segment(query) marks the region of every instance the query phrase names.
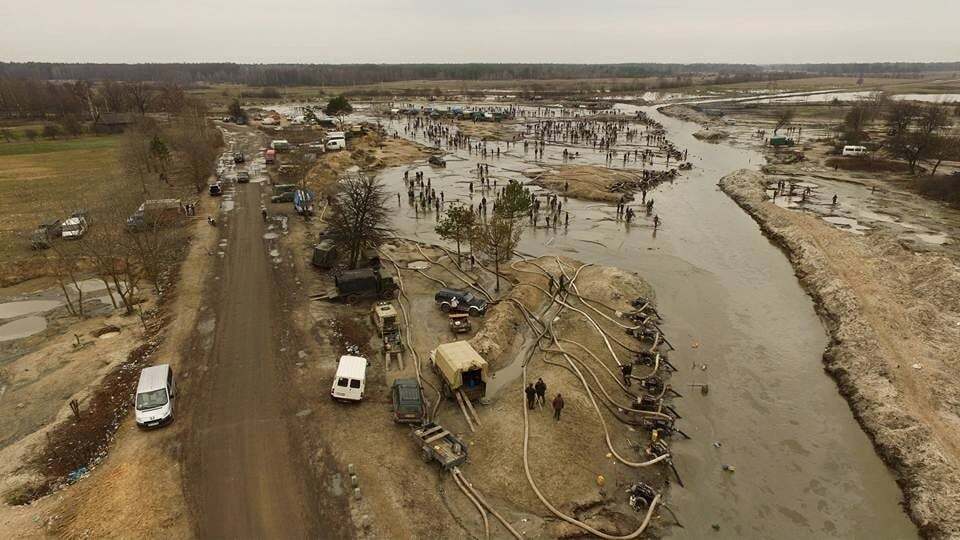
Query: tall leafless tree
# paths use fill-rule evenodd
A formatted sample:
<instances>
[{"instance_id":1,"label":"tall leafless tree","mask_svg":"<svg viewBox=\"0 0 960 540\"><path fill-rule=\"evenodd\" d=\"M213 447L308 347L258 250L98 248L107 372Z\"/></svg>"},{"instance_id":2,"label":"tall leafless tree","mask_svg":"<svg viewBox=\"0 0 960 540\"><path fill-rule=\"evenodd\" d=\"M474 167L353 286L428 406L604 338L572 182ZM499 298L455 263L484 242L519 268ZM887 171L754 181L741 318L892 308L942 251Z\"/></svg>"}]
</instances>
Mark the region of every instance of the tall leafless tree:
<instances>
[{"instance_id":1,"label":"tall leafless tree","mask_svg":"<svg viewBox=\"0 0 960 540\"><path fill-rule=\"evenodd\" d=\"M361 173L340 182L337 193L333 196L327 216L328 225L328 235L340 251L347 254L349 267L355 268L362 252L366 249L376 248L388 238L391 233L390 224L390 213L387 207L387 194L382 183L374 177Z\"/></svg>"}]
</instances>

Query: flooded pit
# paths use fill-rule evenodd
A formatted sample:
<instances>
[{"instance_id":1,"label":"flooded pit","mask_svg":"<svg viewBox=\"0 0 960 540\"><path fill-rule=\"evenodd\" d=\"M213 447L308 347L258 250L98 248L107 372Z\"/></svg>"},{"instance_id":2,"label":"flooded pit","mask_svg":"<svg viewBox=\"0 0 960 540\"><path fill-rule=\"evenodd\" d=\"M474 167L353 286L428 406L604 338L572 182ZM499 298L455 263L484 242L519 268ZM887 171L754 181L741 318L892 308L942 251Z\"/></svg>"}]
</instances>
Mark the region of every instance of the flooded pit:
<instances>
[{"instance_id":1,"label":"flooded pit","mask_svg":"<svg viewBox=\"0 0 960 540\"><path fill-rule=\"evenodd\" d=\"M639 273L654 286L667 335L677 348L670 360L681 369L671 383L685 396L674 404L684 417L678 425L694 439L672 441L674 457L686 487L672 486L667 499L686 526L667 531L675 538L728 537L800 538L827 537L914 538L918 533L900 506L901 495L890 472L875 453L831 379L823 371L822 356L828 337L808 295L802 290L785 255L763 237L757 225L715 185L722 176L739 168L756 168L764 162L760 154L748 149L699 142L692 135L700 127L643 109L663 125L680 149L689 149L694 170L652 191L655 212L663 221L657 232L642 211L631 225L617 220L615 206L568 199L563 206L571 212L570 227L526 229L519 250L536 256L562 253L586 262L615 266ZM407 201L402 172L421 170L446 199L477 204L483 192L469 193L463 179L473 179L478 156L457 149L443 173L426 165L385 169L379 174L391 191L402 193L393 222L401 236L437 243L434 212L413 209ZM526 181L519 172L537 166L530 155L523 159L522 145L489 160L491 177L503 184L510 179ZM604 165L604 154L581 148L583 163ZM545 162L560 163L563 146L547 145ZM711 392L704 396L687 385L708 382ZM386 129L403 134L404 121L387 122ZM734 465L736 473L725 472L722 465ZM707 365L707 370L689 368L693 365Z\"/></svg>"},{"instance_id":2,"label":"flooded pit","mask_svg":"<svg viewBox=\"0 0 960 540\"><path fill-rule=\"evenodd\" d=\"M55 300L26 300L19 301L0 303L0 319L10 319L32 314L46 312L61 306L62 302Z\"/></svg>"},{"instance_id":3,"label":"flooded pit","mask_svg":"<svg viewBox=\"0 0 960 540\"><path fill-rule=\"evenodd\" d=\"M41 332L47 328L47 322L44 317L35 315L17 319L7 323L0 325L0 342L9 341L25 338Z\"/></svg>"}]
</instances>

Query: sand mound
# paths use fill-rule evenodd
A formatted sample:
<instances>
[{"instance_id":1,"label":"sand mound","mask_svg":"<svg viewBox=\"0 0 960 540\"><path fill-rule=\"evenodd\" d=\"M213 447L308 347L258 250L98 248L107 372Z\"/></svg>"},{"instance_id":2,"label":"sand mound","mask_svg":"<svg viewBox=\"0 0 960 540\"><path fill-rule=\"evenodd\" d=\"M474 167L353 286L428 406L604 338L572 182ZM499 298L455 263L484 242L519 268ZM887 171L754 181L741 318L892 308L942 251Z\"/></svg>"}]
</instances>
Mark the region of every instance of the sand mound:
<instances>
[{"instance_id":1,"label":"sand mound","mask_svg":"<svg viewBox=\"0 0 960 540\"><path fill-rule=\"evenodd\" d=\"M565 196L581 199L606 202L619 202L623 195L621 186L639 181L643 177L641 172L588 165L567 165L555 169L531 171L525 174L532 179L531 183L559 193Z\"/></svg>"},{"instance_id":2,"label":"sand mound","mask_svg":"<svg viewBox=\"0 0 960 540\"><path fill-rule=\"evenodd\" d=\"M695 138L709 142L717 143L731 136L728 132L721 130L711 130L710 128L698 131L693 134Z\"/></svg>"}]
</instances>

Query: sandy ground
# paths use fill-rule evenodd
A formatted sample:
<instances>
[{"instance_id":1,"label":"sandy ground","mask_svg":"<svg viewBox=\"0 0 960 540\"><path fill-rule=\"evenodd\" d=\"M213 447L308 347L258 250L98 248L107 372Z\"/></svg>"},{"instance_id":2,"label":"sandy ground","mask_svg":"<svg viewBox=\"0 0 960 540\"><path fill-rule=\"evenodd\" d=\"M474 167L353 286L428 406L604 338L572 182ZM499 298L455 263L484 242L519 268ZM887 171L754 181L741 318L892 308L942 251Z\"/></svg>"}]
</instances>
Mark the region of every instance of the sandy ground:
<instances>
[{"instance_id":1,"label":"sandy ground","mask_svg":"<svg viewBox=\"0 0 960 540\"><path fill-rule=\"evenodd\" d=\"M426 159L431 155L427 148L404 139L372 133L368 133L359 138L351 138L347 150L325 153L319 156L318 163L307 172L305 182L318 193L324 194L333 189L340 175L351 169L372 170L404 164Z\"/></svg>"},{"instance_id":2,"label":"sandy ground","mask_svg":"<svg viewBox=\"0 0 960 540\"><path fill-rule=\"evenodd\" d=\"M611 191L614 186L626 182L633 182L642 178L642 172L588 165L567 165L556 168L533 172L526 175L531 178L531 183L554 191L564 196L587 200L615 203L620 201L625 194Z\"/></svg>"},{"instance_id":3,"label":"sandy ground","mask_svg":"<svg viewBox=\"0 0 960 540\"><path fill-rule=\"evenodd\" d=\"M327 493L335 497L348 490L346 465L355 466L363 499L350 501L350 510L358 536L370 538L395 537L480 537L483 530L478 513L448 476L433 464L423 464L407 428L391 422L388 386L396 377L415 377L415 361L409 347L405 353L403 369L385 367L369 318L370 301L348 306L310 300L301 292L292 295L293 316L301 333L296 346L305 352L298 363L297 387L305 396L305 429L314 443L314 471L320 475ZM473 332L455 337L448 330L446 316L437 309L432 296L439 286L465 287L465 279L493 293L493 275L479 268L465 273L455 270L454 259L438 249L425 246L422 252L409 242L392 242L384 247L384 253L399 264L406 295L402 298L411 325L404 342L420 354L426 396L431 405L438 400L436 375L427 368L427 354L440 343L465 338L476 344L501 379L492 384L496 393L476 404L482 425L475 433L470 430L453 400L441 402L437 421L468 442L470 457L462 472L507 519L527 536L535 537L577 536L579 532L553 518L526 483L522 463L523 394L517 357L532 343L530 330L506 300L495 304L484 318L473 318ZM663 470L657 466L639 473L610 459L596 415L581 385L565 368L544 363L542 355L536 355L530 376L543 376L548 383L548 396L562 391L568 403L563 420L556 424L546 409L531 412L531 471L548 498L560 508L608 531L632 532L642 518L625 504L624 487L640 478L659 488L664 485ZM357 345L371 359L364 402L354 405L335 403L327 397L338 357L348 344ZM610 268L588 267L580 277L587 293L622 310L629 308L628 300L652 293L639 277ZM299 291L322 291L331 287L331 276L306 266L312 237L323 224L294 222L283 246L291 250L297 276L305 281ZM540 310L546 296L521 284L534 282L546 288L546 279L507 269L501 296L515 297L533 310ZM639 456L631 447L647 437L615 422L606 409L602 410L617 448L631 458ZM584 322L571 315L558 322L558 329L572 339L582 339L600 358L610 358L595 335L583 334ZM433 261L429 268L420 272L405 269L408 261ZM335 320L353 321L351 330L338 332ZM506 531L492 522L493 537L505 537ZM598 487L597 475L605 477L605 488ZM615 394L616 384L607 379L608 390ZM384 260L391 275L396 270ZM622 336L623 329L609 328Z\"/></svg>"},{"instance_id":4,"label":"sandy ground","mask_svg":"<svg viewBox=\"0 0 960 540\"><path fill-rule=\"evenodd\" d=\"M131 414L124 421L106 458L88 477L60 491L25 506L0 506L0 526L16 537L35 537L53 534L68 538L123 538L136 531L136 536L182 538L191 536L187 511L180 487L180 467L177 463L183 426L178 421L162 431L144 432L137 429ZM72 326L69 333L51 341L38 351L19 359L41 375L29 382L30 398L24 409L27 413L50 399L59 408L54 418L37 417L36 421L46 421L39 430L0 451L6 465L0 472L5 486L12 487L32 477L19 467L33 447L42 442L45 431L71 415L67 403L72 396L79 399L83 408L84 399L108 371L143 339L138 318L117 316L97 318ZM217 232L199 218L192 224L192 241L174 297L168 304L169 312L179 314L164 331L166 338L153 357L155 361L169 363L177 370L181 360L179 346L192 330L201 298L200 287ZM111 323L121 328L120 336L107 340L92 339L87 332ZM72 349L73 333L83 333L88 346L78 351ZM212 213L217 204L209 199L203 199L198 214Z\"/></svg>"},{"instance_id":5,"label":"sandy ground","mask_svg":"<svg viewBox=\"0 0 960 540\"><path fill-rule=\"evenodd\" d=\"M855 414L885 460L900 473L911 516L925 536L943 538L960 536L960 378L957 363L960 338L960 270L954 259L935 253L916 253L902 247L895 239L880 231L860 237L836 229L814 216L781 208L768 201L764 190L767 179L760 172L740 171L723 178L721 187L757 220L764 232L788 251L802 283L816 300L833 339L824 356L827 371L833 375Z\"/></svg>"}]
</instances>

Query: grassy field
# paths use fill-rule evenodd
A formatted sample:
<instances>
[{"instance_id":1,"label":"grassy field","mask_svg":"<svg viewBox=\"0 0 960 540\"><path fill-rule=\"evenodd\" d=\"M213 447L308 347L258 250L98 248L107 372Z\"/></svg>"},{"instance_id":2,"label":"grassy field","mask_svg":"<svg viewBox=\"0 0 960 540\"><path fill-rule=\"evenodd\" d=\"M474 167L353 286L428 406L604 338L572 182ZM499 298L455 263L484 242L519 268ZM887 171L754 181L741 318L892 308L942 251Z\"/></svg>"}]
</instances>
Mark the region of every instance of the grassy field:
<instances>
[{"instance_id":1,"label":"grassy field","mask_svg":"<svg viewBox=\"0 0 960 540\"><path fill-rule=\"evenodd\" d=\"M65 209L85 207L90 208L100 201L108 201L111 183L115 181L117 160L116 151L119 136L90 137L30 142L0 143L0 264L33 256L30 246L30 234L37 224L47 219L62 218Z\"/></svg>"}]
</instances>

